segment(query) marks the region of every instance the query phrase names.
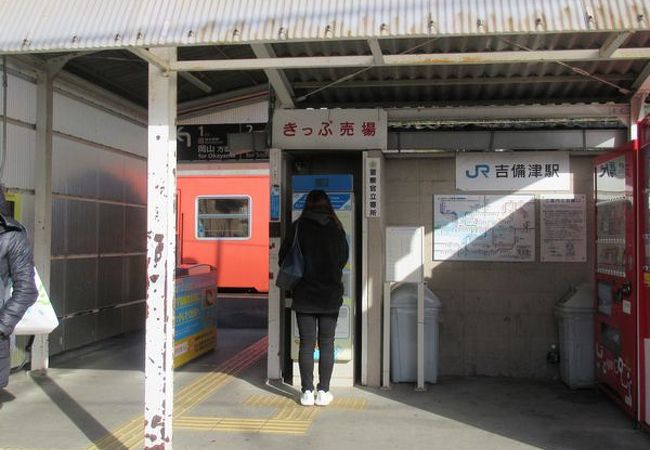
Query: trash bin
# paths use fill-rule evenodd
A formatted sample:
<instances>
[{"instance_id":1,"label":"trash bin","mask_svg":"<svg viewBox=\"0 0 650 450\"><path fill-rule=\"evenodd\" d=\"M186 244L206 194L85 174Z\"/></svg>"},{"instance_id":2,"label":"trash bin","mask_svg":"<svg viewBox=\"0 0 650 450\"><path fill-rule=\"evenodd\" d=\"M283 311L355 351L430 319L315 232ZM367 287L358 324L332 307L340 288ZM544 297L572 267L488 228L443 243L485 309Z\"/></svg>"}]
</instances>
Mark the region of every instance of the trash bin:
<instances>
[{"instance_id":1,"label":"trash bin","mask_svg":"<svg viewBox=\"0 0 650 450\"><path fill-rule=\"evenodd\" d=\"M391 378L393 382L417 382L417 284L412 283L396 284L391 291L391 324L390 335L391 357ZM439 314L441 303L437 296L425 286L424 291L424 382L434 383L437 381L438 369L439 339Z\"/></svg>"},{"instance_id":2,"label":"trash bin","mask_svg":"<svg viewBox=\"0 0 650 450\"><path fill-rule=\"evenodd\" d=\"M588 283L584 283L573 289L555 305L555 316L558 320L560 356L560 374L562 381L572 389L591 387L594 385L594 305L594 300L592 289Z\"/></svg>"}]
</instances>

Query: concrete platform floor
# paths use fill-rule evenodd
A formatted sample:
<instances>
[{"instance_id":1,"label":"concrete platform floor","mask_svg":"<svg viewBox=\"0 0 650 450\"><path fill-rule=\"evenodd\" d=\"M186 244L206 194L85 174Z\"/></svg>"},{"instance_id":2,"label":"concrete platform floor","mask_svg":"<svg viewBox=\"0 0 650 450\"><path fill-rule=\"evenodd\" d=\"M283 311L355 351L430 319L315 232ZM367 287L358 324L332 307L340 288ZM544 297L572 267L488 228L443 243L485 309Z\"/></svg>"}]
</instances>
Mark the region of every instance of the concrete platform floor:
<instances>
[{"instance_id":1,"label":"concrete platform floor","mask_svg":"<svg viewBox=\"0 0 650 450\"><path fill-rule=\"evenodd\" d=\"M265 382L266 347L264 329L221 329L216 351L178 370L175 375L175 412L173 445L175 449L294 450L306 449L534 449L650 449L650 435L633 428L630 420L612 403L597 391L588 390L572 391L560 383L497 378L443 378L425 392L414 392L412 384L397 384L387 391L372 388L334 389L335 403L325 408L304 408L297 404L297 390L281 383L269 384ZM54 358L46 376L18 372L11 376L9 388L0 395L0 449L84 449L121 450L143 447L143 334L130 334Z\"/></svg>"}]
</instances>

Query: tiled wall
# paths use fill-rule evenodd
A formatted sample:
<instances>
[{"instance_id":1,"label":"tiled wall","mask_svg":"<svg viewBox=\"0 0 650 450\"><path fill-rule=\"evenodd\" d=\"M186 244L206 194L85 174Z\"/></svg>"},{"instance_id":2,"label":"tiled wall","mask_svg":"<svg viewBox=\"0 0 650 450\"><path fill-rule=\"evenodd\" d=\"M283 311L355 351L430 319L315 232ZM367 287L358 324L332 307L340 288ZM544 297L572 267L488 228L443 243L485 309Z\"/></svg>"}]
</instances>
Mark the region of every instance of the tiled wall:
<instances>
[{"instance_id":1,"label":"tiled wall","mask_svg":"<svg viewBox=\"0 0 650 450\"><path fill-rule=\"evenodd\" d=\"M591 167L591 157L571 157L570 163L573 176L573 192L587 194L587 262L567 263L540 262L539 239L539 200L536 201L536 262L481 262L433 261L433 194L457 194L455 187L455 161L453 157L445 158L391 159L386 160L386 197L387 225L419 225L425 227L425 276L427 285L442 301L440 332L440 370L442 375L499 375L517 377L549 378L557 376L558 367L547 363L546 355L551 345L558 342L557 324L553 314L554 305L571 287L592 279L593 252L590 246L593 224L591 213L593 209ZM510 194L491 192L463 192L467 194Z\"/></svg>"}]
</instances>

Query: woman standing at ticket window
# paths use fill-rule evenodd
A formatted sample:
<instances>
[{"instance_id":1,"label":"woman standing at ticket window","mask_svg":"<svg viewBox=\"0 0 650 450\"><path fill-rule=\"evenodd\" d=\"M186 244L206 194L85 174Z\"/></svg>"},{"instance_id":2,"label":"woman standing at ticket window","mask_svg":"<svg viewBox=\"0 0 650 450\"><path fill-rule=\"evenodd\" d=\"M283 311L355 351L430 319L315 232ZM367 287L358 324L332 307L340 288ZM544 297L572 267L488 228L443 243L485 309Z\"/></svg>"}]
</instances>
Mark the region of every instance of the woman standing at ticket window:
<instances>
[{"instance_id":1,"label":"woman standing at ticket window","mask_svg":"<svg viewBox=\"0 0 650 450\"><path fill-rule=\"evenodd\" d=\"M292 245L296 226L298 226L298 238L305 264L303 277L294 288L292 307L296 314L300 337L299 354L299 366L301 378L301 404L305 406L317 405L326 407L334 398L329 390L334 362L334 340L336 325L343 294L342 271L349 257L349 248L343 226L333 210L328 194L321 190L312 190L307 196L305 206L300 217L293 224L281 246L279 254L280 265ZM313 371L314 367L314 350L317 339L319 348L319 381L315 392ZM318 337L316 333L316 325L318 325Z\"/></svg>"}]
</instances>

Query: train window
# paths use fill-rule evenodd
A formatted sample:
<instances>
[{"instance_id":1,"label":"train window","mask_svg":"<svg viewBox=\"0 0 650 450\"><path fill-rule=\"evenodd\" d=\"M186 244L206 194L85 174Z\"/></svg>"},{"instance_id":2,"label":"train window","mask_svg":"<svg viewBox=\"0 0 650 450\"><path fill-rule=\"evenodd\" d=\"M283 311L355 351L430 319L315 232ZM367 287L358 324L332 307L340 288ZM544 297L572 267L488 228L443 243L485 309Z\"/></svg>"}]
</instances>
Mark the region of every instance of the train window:
<instances>
[{"instance_id":1,"label":"train window","mask_svg":"<svg viewBox=\"0 0 650 450\"><path fill-rule=\"evenodd\" d=\"M251 198L238 196L236 197L197 197L196 237L199 239L246 239L250 238L250 226Z\"/></svg>"}]
</instances>

